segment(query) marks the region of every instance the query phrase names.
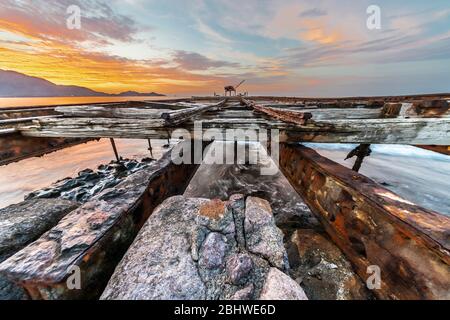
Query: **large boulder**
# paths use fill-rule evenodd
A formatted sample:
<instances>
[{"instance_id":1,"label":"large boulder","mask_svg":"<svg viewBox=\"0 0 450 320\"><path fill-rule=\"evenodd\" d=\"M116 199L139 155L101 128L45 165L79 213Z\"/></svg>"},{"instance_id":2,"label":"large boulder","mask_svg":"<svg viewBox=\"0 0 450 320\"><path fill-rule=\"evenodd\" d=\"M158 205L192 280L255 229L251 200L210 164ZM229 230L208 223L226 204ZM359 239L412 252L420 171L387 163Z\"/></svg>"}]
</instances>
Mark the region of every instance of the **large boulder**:
<instances>
[{"instance_id":1,"label":"large boulder","mask_svg":"<svg viewBox=\"0 0 450 320\"><path fill-rule=\"evenodd\" d=\"M282 271L289 268L281 231L276 227L268 202L264 200L250 197L246 199L241 195L233 195L229 201L212 200L200 198L172 197L159 206L148 220L116 269L100 299L229 299L238 300L259 299L264 290L266 296L271 294L282 299L306 298L300 286ZM277 275L277 286L273 286L273 274ZM292 290L279 290L280 287ZM285 276L281 277L274 270Z\"/></svg>"},{"instance_id":2,"label":"large boulder","mask_svg":"<svg viewBox=\"0 0 450 320\"><path fill-rule=\"evenodd\" d=\"M287 245L292 277L296 279L302 286L309 298L313 300L364 300L371 299L372 296L362 281L352 268L349 262L340 250L325 234L321 234L314 230L308 229L297 229L293 234Z\"/></svg>"},{"instance_id":3,"label":"large boulder","mask_svg":"<svg viewBox=\"0 0 450 320\"><path fill-rule=\"evenodd\" d=\"M53 227L67 214L78 207L78 203L72 201L59 199L33 199L9 206L0 210L0 263L40 237L44 233ZM0 300L11 299L24 299L27 297L23 289L19 287L0 274Z\"/></svg>"}]
</instances>

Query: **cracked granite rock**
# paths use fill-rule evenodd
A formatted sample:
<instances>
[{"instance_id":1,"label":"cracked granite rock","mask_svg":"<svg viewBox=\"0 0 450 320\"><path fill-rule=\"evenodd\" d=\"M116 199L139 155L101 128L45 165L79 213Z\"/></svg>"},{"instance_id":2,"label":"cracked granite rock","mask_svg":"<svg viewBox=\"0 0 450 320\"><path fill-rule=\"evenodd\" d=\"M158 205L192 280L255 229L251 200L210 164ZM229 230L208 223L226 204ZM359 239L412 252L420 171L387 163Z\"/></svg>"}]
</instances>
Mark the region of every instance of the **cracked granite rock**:
<instances>
[{"instance_id":1,"label":"cracked granite rock","mask_svg":"<svg viewBox=\"0 0 450 320\"><path fill-rule=\"evenodd\" d=\"M0 263L8 258L29 244L37 239L43 234L54 226L67 214L78 207L78 203L72 201L59 199L36 199L26 201L0 209ZM23 289L19 287L0 274L0 300L13 299L13 300L22 299L26 299L27 297Z\"/></svg>"},{"instance_id":2,"label":"cracked granite rock","mask_svg":"<svg viewBox=\"0 0 450 320\"><path fill-rule=\"evenodd\" d=\"M314 230L308 229L300 229L295 231L287 245L291 270L291 275L304 289L310 299L315 300L366 300L372 298L371 294L357 274L353 271L352 267L338 247L323 235Z\"/></svg>"},{"instance_id":3,"label":"cracked granite rock","mask_svg":"<svg viewBox=\"0 0 450 320\"><path fill-rule=\"evenodd\" d=\"M282 299L306 299L302 287L281 271L288 270L287 255L283 245L283 235L276 226L268 203L264 200L252 197L245 198L241 195L233 195L226 201L178 196L167 199L154 212L148 220L116 269L101 297L106 300L113 299L160 299L177 300L181 299L212 300L218 299L233 300L246 300L259 299L263 291L266 296L271 294ZM278 270L284 277L273 271ZM273 284L275 274L277 284Z\"/></svg>"},{"instance_id":4,"label":"cracked granite rock","mask_svg":"<svg viewBox=\"0 0 450 320\"><path fill-rule=\"evenodd\" d=\"M275 227L275 222L270 205L266 200L255 197L248 197L246 201L245 219L244 226L246 237L246 244L249 251L255 254L260 255L269 261L271 265L283 270L288 270L288 262L287 255L284 249L283 234L281 230Z\"/></svg>"}]
</instances>

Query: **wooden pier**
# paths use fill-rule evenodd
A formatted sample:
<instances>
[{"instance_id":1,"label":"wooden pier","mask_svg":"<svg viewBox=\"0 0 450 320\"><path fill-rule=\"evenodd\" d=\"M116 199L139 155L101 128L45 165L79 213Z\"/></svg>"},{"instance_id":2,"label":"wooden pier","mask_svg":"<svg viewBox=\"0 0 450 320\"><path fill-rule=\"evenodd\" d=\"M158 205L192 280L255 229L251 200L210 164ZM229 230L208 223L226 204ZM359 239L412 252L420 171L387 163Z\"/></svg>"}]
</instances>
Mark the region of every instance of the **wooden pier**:
<instances>
[{"instance_id":1,"label":"wooden pier","mask_svg":"<svg viewBox=\"0 0 450 320\"><path fill-rule=\"evenodd\" d=\"M352 263L355 270L364 281L368 278L367 267L378 264L383 271L382 286L373 292L379 299L450 299L450 217L420 207L404 199L356 172L365 157L369 154L370 144L406 144L449 155L450 137L450 94L388 97L311 98L291 97L195 97L170 101L151 101L108 103L0 110L0 165L32 156L41 155L72 144L100 138L149 139L151 149L151 139L166 139L182 130L194 135L200 123L202 135L210 129L215 129L214 140L229 140L228 129L279 131L280 136L280 168L294 188L317 217L335 243ZM182 193L197 166L173 166L166 156L156 164L135 188L131 178L121 186L108 193L120 195L123 205L117 205L117 201L104 195L82 206L67 217L67 221L87 244L82 252L74 251L69 262L49 244L54 241L61 245L64 238L78 237L69 233L56 240L47 234L0 265L0 272L26 289L32 298L73 298L88 297L87 293L69 292L61 289L68 263L75 263L87 272L93 287L96 275L88 270L106 270L99 276L105 280L111 272L110 261L101 260L99 250L111 250L109 239L120 233L121 223L134 234L157 205L170 195ZM301 145L301 142L362 144L361 148L354 152L358 166L351 170L319 155L312 150ZM75 227L81 214L107 216L112 209L111 225L104 229L86 228L81 231ZM132 236L117 240L123 248L132 241ZM210 135L204 135L202 140L213 140ZM90 292L88 296L96 296L99 292ZM52 272L40 266L51 266ZM109 265L104 269L100 268L102 263ZM48 256L41 251L48 250Z\"/></svg>"}]
</instances>

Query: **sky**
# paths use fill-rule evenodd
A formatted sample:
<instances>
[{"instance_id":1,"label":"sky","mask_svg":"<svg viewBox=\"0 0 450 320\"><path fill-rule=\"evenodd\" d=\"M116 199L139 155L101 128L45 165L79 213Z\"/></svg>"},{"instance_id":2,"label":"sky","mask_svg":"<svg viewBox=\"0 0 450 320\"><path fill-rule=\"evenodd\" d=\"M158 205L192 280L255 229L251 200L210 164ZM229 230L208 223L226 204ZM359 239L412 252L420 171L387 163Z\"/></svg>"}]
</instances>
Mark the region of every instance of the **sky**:
<instances>
[{"instance_id":1,"label":"sky","mask_svg":"<svg viewBox=\"0 0 450 320\"><path fill-rule=\"evenodd\" d=\"M190 0L0 0L0 69L11 70L38 77L63 85L77 85L104 92L115 93L130 90L145 92L153 91L171 95L184 95L221 93L224 86L246 81L239 90L251 94L264 94L306 96L342 96L411 94L415 93L450 92L450 0L425 1L421 0L284 0ZM370 15L366 10L371 4L380 7L380 29L369 29L366 23ZM67 20L72 15L66 9L73 5L80 7L80 29L67 28Z\"/></svg>"}]
</instances>

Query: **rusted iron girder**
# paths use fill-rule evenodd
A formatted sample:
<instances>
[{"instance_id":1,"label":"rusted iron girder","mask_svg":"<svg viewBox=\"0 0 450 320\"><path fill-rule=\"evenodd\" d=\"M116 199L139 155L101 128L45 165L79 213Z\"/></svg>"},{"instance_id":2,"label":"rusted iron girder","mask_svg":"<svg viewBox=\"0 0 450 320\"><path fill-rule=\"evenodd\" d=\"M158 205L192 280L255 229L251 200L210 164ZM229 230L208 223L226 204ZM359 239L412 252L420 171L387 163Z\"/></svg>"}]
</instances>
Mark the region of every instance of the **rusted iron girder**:
<instances>
[{"instance_id":1,"label":"rusted iron girder","mask_svg":"<svg viewBox=\"0 0 450 320\"><path fill-rule=\"evenodd\" d=\"M243 104L254 109L255 111L263 113L277 119L285 122L292 123L300 125L304 125L308 119L312 118L312 113L306 113L295 111L283 109L274 108L258 105L253 101L242 99Z\"/></svg>"},{"instance_id":2,"label":"rusted iron girder","mask_svg":"<svg viewBox=\"0 0 450 320\"><path fill-rule=\"evenodd\" d=\"M416 147L439 153L446 155L450 155L450 146L429 145L428 145L416 145Z\"/></svg>"},{"instance_id":3,"label":"rusted iron girder","mask_svg":"<svg viewBox=\"0 0 450 320\"><path fill-rule=\"evenodd\" d=\"M313 150L297 144L280 144L280 168L293 186L321 222L330 236L352 263L359 276L366 281L371 274L368 266L379 266L381 287L372 291L379 299L450 299L450 218L422 208L402 198L366 177L321 156Z\"/></svg>"}]
</instances>

